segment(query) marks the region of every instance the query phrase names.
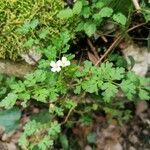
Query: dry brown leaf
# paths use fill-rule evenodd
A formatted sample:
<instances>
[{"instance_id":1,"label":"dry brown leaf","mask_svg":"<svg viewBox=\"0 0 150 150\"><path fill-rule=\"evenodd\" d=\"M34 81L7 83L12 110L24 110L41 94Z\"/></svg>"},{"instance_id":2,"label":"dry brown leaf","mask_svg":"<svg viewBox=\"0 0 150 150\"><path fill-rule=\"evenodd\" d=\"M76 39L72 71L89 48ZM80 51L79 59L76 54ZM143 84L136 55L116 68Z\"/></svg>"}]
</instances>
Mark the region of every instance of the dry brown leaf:
<instances>
[{"instance_id":1,"label":"dry brown leaf","mask_svg":"<svg viewBox=\"0 0 150 150\"><path fill-rule=\"evenodd\" d=\"M96 64L98 60L95 56L95 55L88 51L88 56L91 62L95 65Z\"/></svg>"}]
</instances>

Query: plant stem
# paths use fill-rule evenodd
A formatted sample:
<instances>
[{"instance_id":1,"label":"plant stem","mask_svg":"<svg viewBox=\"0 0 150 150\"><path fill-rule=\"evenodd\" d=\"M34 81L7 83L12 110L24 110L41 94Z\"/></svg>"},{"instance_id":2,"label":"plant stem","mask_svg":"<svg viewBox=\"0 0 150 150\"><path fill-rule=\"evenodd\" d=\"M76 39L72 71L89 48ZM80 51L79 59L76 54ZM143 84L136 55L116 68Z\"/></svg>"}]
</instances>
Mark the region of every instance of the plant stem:
<instances>
[{"instance_id":1,"label":"plant stem","mask_svg":"<svg viewBox=\"0 0 150 150\"><path fill-rule=\"evenodd\" d=\"M134 6L136 10L139 10L137 11L141 10L140 6L138 2L138 0L132 0Z\"/></svg>"}]
</instances>

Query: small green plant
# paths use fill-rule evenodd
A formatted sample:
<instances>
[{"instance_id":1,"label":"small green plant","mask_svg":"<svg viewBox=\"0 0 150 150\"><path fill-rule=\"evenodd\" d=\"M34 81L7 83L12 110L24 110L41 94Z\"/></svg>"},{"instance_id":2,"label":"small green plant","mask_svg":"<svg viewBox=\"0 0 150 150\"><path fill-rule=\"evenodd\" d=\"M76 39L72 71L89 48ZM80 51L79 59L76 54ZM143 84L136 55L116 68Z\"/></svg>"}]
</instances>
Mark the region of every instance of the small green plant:
<instances>
[{"instance_id":1,"label":"small green plant","mask_svg":"<svg viewBox=\"0 0 150 150\"><path fill-rule=\"evenodd\" d=\"M124 26L127 22L127 17L121 12L115 12L115 10L110 6L108 1L103 1L93 0L90 2L86 0L80 0L76 1L72 9L70 8L65 9L59 12L59 13L57 16L62 19L69 19L75 17L79 19L80 19L80 21L76 27L76 31L78 32L83 31L89 36L92 36L99 28L103 22L104 20L109 19L116 22L122 26ZM114 1L111 2L114 3Z\"/></svg>"},{"instance_id":2,"label":"small green plant","mask_svg":"<svg viewBox=\"0 0 150 150\"><path fill-rule=\"evenodd\" d=\"M56 55L45 55L50 57L46 60L40 60L37 70L32 73L26 75L23 80L14 80L8 83L9 90L7 91L7 95L0 103L0 107L5 107L3 108L9 109L16 105L16 101L20 101L23 107L29 107L32 101L42 102L42 103L47 105L47 112L44 113L49 118L43 121L36 119L32 118L31 121L26 124L24 128L24 132L21 137L19 141L20 146L23 148L35 149L36 148L43 150L53 147L54 142L57 138L60 133L62 124L67 123L67 117L63 122L58 122L56 118L65 118L66 114L69 118L70 113L74 110L79 111L81 107L83 111L79 118L79 122L86 124L92 122L92 117L91 119L90 114L99 109L101 109L102 103L106 104L103 109L106 113L110 113L119 119L127 120L125 119L130 114L125 115L124 112L120 113L122 111L116 110L109 105L115 100L116 95L118 91L122 91L129 101L134 101L135 98L145 100L149 100L150 96L149 95L150 88L146 85L150 80L136 75L132 72L126 72L124 68L120 67L113 67L113 63L102 63L99 67L95 66L94 67L90 61L85 61L82 67L75 64L71 63L67 60L67 65L62 65L63 61L57 65L63 66L59 71L55 70L55 72L50 66L50 62L57 60L57 55L66 53L66 47L68 40L65 41L62 46L61 37L65 33L62 33L59 40L61 43L61 52L59 52L57 48L59 46L56 44L52 45ZM96 95L100 97L96 100L90 101L90 104L84 105L84 100L83 93L85 94ZM72 93L72 95L77 96L79 100L72 99L69 93ZM68 55L65 56L71 61L74 56ZM53 44L59 39L57 38L53 40ZM120 104L120 110L124 106L122 101L122 107ZM116 103L119 104L120 102Z\"/></svg>"},{"instance_id":3,"label":"small green plant","mask_svg":"<svg viewBox=\"0 0 150 150\"><path fill-rule=\"evenodd\" d=\"M70 48L70 43L73 38L75 33L84 31L88 36L92 36L98 31L104 20L109 19L124 28L127 22L128 13L126 13L117 9L116 2L113 0L111 2L102 0L101 1L95 0L90 1L86 0L77 0L73 6L73 8L67 7L63 10L62 4L59 8L60 12L58 10L54 11L53 20L50 15L45 14L54 23L51 29L44 24L44 27L40 24L41 20L37 17L33 17L28 21L23 22L23 26L19 25L14 31L24 37L22 45L23 49L31 49L35 46L37 51L41 53L43 57L37 64L36 70L29 74L26 74L23 79L0 76L0 108L13 109L14 106L18 106L24 108L29 108L33 103L39 105L43 108L37 115L31 115L29 122L23 127L24 131L19 140L19 144L22 149L37 150L42 150L53 149L58 142L58 136L64 150L68 148L68 141L67 136L62 133L63 128L72 128L77 122L86 125L90 125L93 121L92 114L100 111L104 111L106 115L109 115L110 120L115 119L120 122L127 120L131 117L131 110L127 110L124 105L128 102L132 102L135 103L140 100L150 100L150 87L146 84L150 82L150 78L141 77L130 71L126 71L126 62L122 58L122 56L114 55L110 57L106 63L102 63L98 66L94 66L88 59L79 65L73 61L74 55L69 52ZM68 26L68 22L72 22L77 19L74 24L75 28L75 32L70 32L72 31ZM87 137L88 142L93 144L96 135L92 134ZM54 36L50 36L50 31L55 25L55 17L58 19L56 23L57 27L54 33ZM58 3L51 0L37 2L45 2L44 4L49 2ZM118 92L123 93L123 98L117 96ZM44 10L44 8L49 10L49 5L42 5ZM62 29L61 26L65 24ZM67 18L66 24L64 23ZM43 16L44 14L42 14L38 11ZM58 4L56 6L57 9Z\"/></svg>"}]
</instances>

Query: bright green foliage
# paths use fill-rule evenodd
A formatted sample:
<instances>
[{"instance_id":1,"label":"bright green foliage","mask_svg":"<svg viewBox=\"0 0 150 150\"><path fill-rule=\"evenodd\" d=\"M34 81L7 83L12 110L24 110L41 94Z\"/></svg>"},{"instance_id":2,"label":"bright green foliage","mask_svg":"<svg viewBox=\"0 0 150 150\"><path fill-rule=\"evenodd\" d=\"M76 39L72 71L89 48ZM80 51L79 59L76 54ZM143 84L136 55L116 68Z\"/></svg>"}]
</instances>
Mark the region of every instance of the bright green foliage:
<instances>
[{"instance_id":1,"label":"bright green foliage","mask_svg":"<svg viewBox=\"0 0 150 150\"><path fill-rule=\"evenodd\" d=\"M25 125L24 128L24 132L20 138L19 141L19 145L20 145L25 148L33 149L36 148L42 150L47 150L45 149L50 148L51 149L54 143L53 144L53 140L57 137L60 132L60 124L59 126L58 122L50 120L50 114L48 112L44 111L31 118L32 120ZM31 143L27 141L29 136L31 140L32 139ZM44 114L44 118L43 116Z\"/></svg>"},{"instance_id":2,"label":"bright green foliage","mask_svg":"<svg viewBox=\"0 0 150 150\"><path fill-rule=\"evenodd\" d=\"M92 63L86 61L85 63L85 67L82 71L77 71L76 73L76 77L80 78L82 78L77 80L77 85L75 90L73 91L78 94L81 93L82 89L87 92L89 93L93 93L98 94L101 89L103 91L102 94L102 95L105 102L110 102L111 99L116 96L116 95L120 88L124 93L127 98L131 100L132 99L136 96L138 96L137 94L139 90L139 97L143 99L144 98L148 100L149 96L149 88L148 90L146 86L143 85L146 85L146 82L140 83L141 77L138 76L131 72L128 72L126 75L124 68L114 68L112 64L110 63L106 63L101 65L101 67L97 68L99 67L92 66ZM83 80L84 76L86 78ZM142 95L141 93L142 91Z\"/></svg>"},{"instance_id":3,"label":"bright green foliage","mask_svg":"<svg viewBox=\"0 0 150 150\"><path fill-rule=\"evenodd\" d=\"M109 116L110 120L115 118L118 122L129 119L131 117L130 110L126 110L124 103L131 101L136 102L140 100L149 100L150 98L149 78L140 77L129 71L124 70L127 64L120 55L110 56L109 61L112 62L101 63L100 66L95 66L89 61L84 61L83 65L79 66L73 61L74 55L70 53L70 43L73 38L75 33L84 31L88 36L92 36L101 29L101 25L105 20L114 21L123 28L127 22L127 17L129 14L129 10L125 9L118 9L117 7L125 3L128 5L124 7L131 6L131 1L115 0L90 0L77 0L72 7L64 7L64 2L52 0L22 1L15 0L4 3L3 1L0 2L0 6L4 11L5 6L9 6L6 15L3 10L0 13L0 21L5 23L2 26L2 36L0 37L1 55L0 57L4 57L8 52L10 58L15 58L18 52L34 48L43 55L42 59L38 62L36 70L29 74L25 75L23 79L16 79L13 77L5 77L0 74L0 107L11 110L16 104L24 107L25 108L32 106L32 102L42 108L38 114L31 115L30 120L24 127L24 131L19 141L20 149L41 150L54 149L54 144L60 135L59 140L64 150L71 149L69 144L68 137L63 134L59 134L64 127L72 128L76 122L85 125L92 124L94 120L91 114L103 110ZM62 67L60 72L51 72L50 62L60 60L64 55L72 64L66 67ZM95 135L92 133L87 136L87 141L91 144L95 142ZM117 92L121 92L125 95L121 100L117 98ZM12 120L12 124L20 118L20 114ZM2 113L2 115L7 116L7 114ZM5 126L9 122L5 122ZM11 8L13 11L9 12Z\"/></svg>"},{"instance_id":4,"label":"bright green foliage","mask_svg":"<svg viewBox=\"0 0 150 150\"><path fill-rule=\"evenodd\" d=\"M65 54L68 52L69 46L68 42L70 41L71 37L70 31L65 31L61 32L61 35L51 39L51 44L50 46L51 52L48 51L49 47L44 49L43 54L46 56L45 59L40 60L39 64L36 70L31 73L26 75L23 80L16 80L13 78L6 78L6 79L2 76L0 76L0 84L2 89L0 106L8 109L12 108L16 103L16 101L20 101L23 107L29 107L32 101L39 102L43 103L46 107L47 113L45 112L43 119L32 118L24 127L24 132L20 138L19 143L22 148L35 149L40 149L44 150L49 149L53 149L53 145L59 134L61 130L60 126L62 122L55 121L59 118L64 118L67 114L72 115L74 109L78 111L83 110L80 114L79 122L87 125L91 124L93 120L91 113L100 109L104 110L106 113L110 113L114 118L118 118L123 120L127 120L130 116L130 111L119 110L123 108L124 102L117 101L116 104L114 102L118 91L122 91L127 99L134 101L136 97L136 99L149 100L150 96L150 88L146 85L150 80L136 75L132 72L126 72L123 67L116 67L111 63L107 62L103 63L99 66L95 66L89 61L84 61L84 65L81 67L75 64L71 63L71 65L63 68L60 72L52 72L49 65L50 61L58 60L60 55L65 55L69 60L73 59L73 55ZM84 99L80 97L83 93L92 95L96 95L98 98L93 99L89 104L85 104ZM67 126L73 126L73 122L67 122L67 120L63 121L71 125ZM70 94L71 93L77 97L77 100L71 97ZM102 109L101 106L105 106Z\"/></svg>"},{"instance_id":5,"label":"bright green foliage","mask_svg":"<svg viewBox=\"0 0 150 150\"><path fill-rule=\"evenodd\" d=\"M58 17L63 19L67 19L73 16L73 13L71 9L69 8L66 9L61 11L60 11L58 15L57 14Z\"/></svg>"},{"instance_id":6,"label":"bright green foliage","mask_svg":"<svg viewBox=\"0 0 150 150\"><path fill-rule=\"evenodd\" d=\"M80 21L76 27L76 31L84 31L88 36L92 36L95 32L96 33L98 26L99 28L104 20L105 19L112 19L118 23L122 25L125 25L126 23L126 16L121 12L117 12L113 10L113 5L115 1L114 0L108 1L101 1L95 0L91 2L90 2L86 0L80 0L76 1L72 9L71 8L67 8L59 12L60 13L56 16L62 19L78 18Z\"/></svg>"},{"instance_id":7,"label":"bright green foliage","mask_svg":"<svg viewBox=\"0 0 150 150\"><path fill-rule=\"evenodd\" d=\"M106 17L110 17L112 15L113 11L112 9L108 7L105 7L101 9L99 13L99 17L101 18Z\"/></svg>"},{"instance_id":8,"label":"bright green foliage","mask_svg":"<svg viewBox=\"0 0 150 150\"><path fill-rule=\"evenodd\" d=\"M8 109L12 108L15 104L18 97L18 95L14 93L9 93L0 103L0 107L4 107L4 108Z\"/></svg>"},{"instance_id":9,"label":"bright green foliage","mask_svg":"<svg viewBox=\"0 0 150 150\"><path fill-rule=\"evenodd\" d=\"M102 90L104 90L104 92L102 92L103 97L104 95L104 99L107 103L108 102L112 99L111 98L115 96L115 93L116 95L118 91L117 86L114 85L114 84L107 82L109 83L104 83L102 86Z\"/></svg>"},{"instance_id":10,"label":"bright green foliage","mask_svg":"<svg viewBox=\"0 0 150 150\"><path fill-rule=\"evenodd\" d=\"M81 1L77 1L74 5L73 10L73 14L80 14L80 13L82 10L82 2Z\"/></svg>"},{"instance_id":11,"label":"bright green foliage","mask_svg":"<svg viewBox=\"0 0 150 150\"><path fill-rule=\"evenodd\" d=\"M123 14L119 13L113 15L113 20L122 25L125 25L127 21L127 19Z\"/></svg>"}]
</instances>

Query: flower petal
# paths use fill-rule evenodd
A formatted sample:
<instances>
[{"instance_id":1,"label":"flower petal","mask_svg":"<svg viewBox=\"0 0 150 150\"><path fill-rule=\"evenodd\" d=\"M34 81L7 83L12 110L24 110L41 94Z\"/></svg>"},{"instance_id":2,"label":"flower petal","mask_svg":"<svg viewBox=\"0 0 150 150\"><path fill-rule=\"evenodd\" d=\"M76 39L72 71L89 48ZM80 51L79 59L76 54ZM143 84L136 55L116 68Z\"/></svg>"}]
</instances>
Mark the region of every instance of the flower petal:
<instances>
[{"instance_id":1,"label":"flower petal","mask_svg":"<svg viewBox=\"0 0 150 150\"><path fill-rule=\"evenodd\" d=\"M52 72L56 72L58 70L54 67L52 68L51 69Z\"/></svg>"},{"instance_id":2,"label":"flower petal","mask_svg":"<svg viewBox=\"0 0 150 150\"><path fill-rule=\"evenodd\" d=\"M60 72L61 70L60 66L59 68L58 66L56 69L57 72Z\"/></svg>"},{"instance_id":3,"label":"flower petal","mask_svg":"<svg viewBox=\"0 0 150 150\"><path fill-rule=\"evenodd\" d=\"M63 64L61 60L59 60L56 62L57 66L62 66Z\"/></svg>"},{"instance_id":4,"label":"flower petal","mask_svg":"<svg viewBox=\"0 0 150 150\"><path fill-rule=\"evenodd\" d=\"M67 60L67 58L66 57L62 57L61 61L62 59L62 62L66 62Z\"/></svg>"},{"instance_id":5,"label":"flower petal","mask_svg":"<svg viewBox=\"0 0 150 150\"><path fill-rule=\"evenodd\" d=\"M50 64L51 67L55 67L56 65L57 64L53 61L51 61Z\"/></svg>"},{"instance_id":6,"label":"flower petal","mask_svg":"<svg viewBox=\"0 0 150 150\"><path fill-rule=\"evenodd\" d=\"M67 61L66 64L66 66L69 66L70 65L70 61Z\"/></svg>"}]
</instances>

